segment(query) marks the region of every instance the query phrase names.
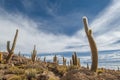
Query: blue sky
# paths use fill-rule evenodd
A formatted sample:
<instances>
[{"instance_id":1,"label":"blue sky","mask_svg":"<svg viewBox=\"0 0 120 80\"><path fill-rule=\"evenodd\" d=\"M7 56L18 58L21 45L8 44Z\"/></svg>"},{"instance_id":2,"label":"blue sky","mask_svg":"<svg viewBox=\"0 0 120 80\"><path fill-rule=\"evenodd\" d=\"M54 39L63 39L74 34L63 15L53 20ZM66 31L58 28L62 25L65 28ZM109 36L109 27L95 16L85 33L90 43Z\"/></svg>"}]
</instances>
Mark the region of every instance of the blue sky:
<instances>
[{"instance_id":1,"label":"blue sky","mask_svg":"<svg viewBox=\"0 0 120 80\"><path fill-rule=\"evenodd\" d=\"M120 11L118 11L120 8L120 1L112 0L102 0L104 1L96 0L0 0L0 29L1 27L0 34L0 42L1 46L0 49L4 51L6 50L6 41L8 40L12 40L14 38L9 36L14 36L15 30L18 28L20 30L19 35L16 51L26 52L30 52L30 51L35 43L37 46L38 52L56 52L75 51L79 51L77 52L85 51L89 51L89 47L88 42L86 36L84 32L82 18L83 16L87 16L89 21L90 28L92 28L94 37L95 37L96 42L100 51L107 50L116 50L120 49L120 36L118 35L120 32L120 24L119 19L120 21L120 17L119 15Z\"/></svg>"},{"instance_id":2,"label":"blue sky","mask_svg":"<svg viewBox=\"0 0 120 80\"><path fill-rule=\"evenodd\" d=\"M80 18L85 15L91 20L94 19L95 16L99 14L100 11L104 9L108 4L109 6L110 0L103 0L105 1L95 0L90 1L88 0L11 0L1 0L0 3L1 7L7 11L7 12L12 13L19 13L30 18L31 19L39 23L40 22L44 23L42 25L42 27L37 27L40 29L49 32L55 33L60 33L70 35L72 35L78 30L82 27L80 23Z\"/></svg>"}]
</instances>

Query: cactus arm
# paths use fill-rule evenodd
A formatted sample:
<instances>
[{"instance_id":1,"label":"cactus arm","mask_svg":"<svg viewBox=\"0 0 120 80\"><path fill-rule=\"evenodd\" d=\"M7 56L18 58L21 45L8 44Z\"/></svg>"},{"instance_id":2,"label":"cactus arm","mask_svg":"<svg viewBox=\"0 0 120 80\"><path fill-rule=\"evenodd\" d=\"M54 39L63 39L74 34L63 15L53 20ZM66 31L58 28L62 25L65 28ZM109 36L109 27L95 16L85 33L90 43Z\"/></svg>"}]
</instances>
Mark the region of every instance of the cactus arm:
<instances>
[{"instance_id":1,"label":"cactus arm","mask_svg":"<svg viewBox=\"0 0 120 80\"><path fill-rule=\"evenodd\" d=\"M75 59L75 65L79 64L78 63L77 55L75 51L74 53Z\"/></svg>"},{"instance_id":2,"label":"cactus arm","mask_svg":"<svg viewBox=\"0 0 120 80\"><path fill-rule=\"evenodd\" d=\"M75 65L75 57L76 56L72 55L72 59L73 63L72 61L73 65Z\"/></svg>"},{"instance_id":3,"label":"cactus arm","mask_svg":"<svg viewBox=\"0 0 120 80\"><path fill-rule=\"evenodd\" d=\"M83 20L85 31L88 37L88 32L89 28L88 30L88 24L87 17L83 17Z\"/></svg>"},{"instance_id":4,"label":"cactus arm","mask_svg":"<svg viewBox=\"0 0 120 80\"><path fill-rule=\"evenodd\" d=\"M18 30L17 28L16 33L14 39L11 50L14 51L17 39L18 34Z\"/></svg>"},{"instance_id":5,"label":"cactus arm","mask_svg":"<svg viewBox=\"0 0 120 80\"><path fill-rule=\"evenodd\" d=\"M10 48L10 41L7 41L7 51L10 52L11 51Z\"/></svg>"}]
</instances>

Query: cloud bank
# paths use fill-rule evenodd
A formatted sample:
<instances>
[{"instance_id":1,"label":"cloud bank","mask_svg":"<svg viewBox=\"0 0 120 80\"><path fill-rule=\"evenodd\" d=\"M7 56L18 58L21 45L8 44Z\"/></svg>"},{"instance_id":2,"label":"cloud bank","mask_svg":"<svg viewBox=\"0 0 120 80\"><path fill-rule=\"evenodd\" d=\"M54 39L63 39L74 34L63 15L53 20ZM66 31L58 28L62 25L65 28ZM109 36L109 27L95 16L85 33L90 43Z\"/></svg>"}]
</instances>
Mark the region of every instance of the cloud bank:
<instances>
[{"instance_id":1,"label":"cloud bank","mask_svg":"<svg viewBox=\"0 0 120 80\"><path fill-rule=\"evenodd\" d=\"M16 52L20 51L26 53L30 53L33 48L33 45L36 44L38 53L51 53L56 52L75 51L80 52L85 51L90 51L87 39L83 29L81 29L77 32L74 35L70 36L63 34L53 34L49 32L45 32L37 28L42 27L43 23L41 22L39 22L40 25L36 22L30 18L19 13L13 13L9 14L8 12L1 8L0 9L0 18L0 50L6 51L6 44L7 40L8 40L12 41L14 36L15 30L18 29L19 29L19 34L16 48ZM91 27L93 31L93 34L94 36L99 49L97 50L113 50L120 49L120 21L119 23L120 17L120 10L119 12L120 6L120 1L116 0L112 0L114 1L100 13L90 24ZM79 19L82 20L82 18ZM81 22L80 24L82 24Z\"/></svg>"}]
</instances>

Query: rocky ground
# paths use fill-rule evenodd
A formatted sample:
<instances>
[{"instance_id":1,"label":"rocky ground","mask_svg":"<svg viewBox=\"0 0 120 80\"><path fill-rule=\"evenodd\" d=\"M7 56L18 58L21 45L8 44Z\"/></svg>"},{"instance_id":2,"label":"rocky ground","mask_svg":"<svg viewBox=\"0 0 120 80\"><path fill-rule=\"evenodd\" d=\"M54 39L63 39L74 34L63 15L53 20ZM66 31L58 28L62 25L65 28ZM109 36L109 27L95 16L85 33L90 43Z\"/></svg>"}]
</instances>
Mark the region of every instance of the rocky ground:
<instances>
[{"instance_id":1,"label":"rocky ground","mask_svg":"<svg viewBox=\"0 0 120 80\"><path fill-rule=\"evenodd\" d=\"M118 70L109 70L105 69L101 68L103 69L98 69L97 72L93 72L88 69L84 67L77 68L73 66L68 66L58 65L54 63L46 62L44 62L38 59L34 64L31 60L32 59L29 59L19 55L20 56L16 55L13 55L13 56L10 63L5 65L4 60L0 63L0 80L120 80L120 71ZM3 58L5 59L7 55L7 53L6 52L2 52L3 54Z\"/></svg>"}]
</instances>

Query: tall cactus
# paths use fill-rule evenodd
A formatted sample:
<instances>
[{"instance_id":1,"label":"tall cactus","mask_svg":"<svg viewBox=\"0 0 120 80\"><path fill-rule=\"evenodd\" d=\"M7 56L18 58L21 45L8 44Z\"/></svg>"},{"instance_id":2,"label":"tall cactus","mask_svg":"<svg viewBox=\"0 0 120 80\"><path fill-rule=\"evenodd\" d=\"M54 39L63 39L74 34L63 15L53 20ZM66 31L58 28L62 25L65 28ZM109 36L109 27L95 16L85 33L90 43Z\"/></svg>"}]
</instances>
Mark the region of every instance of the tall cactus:
<instances>
[{"instance_id":1,"label":"tall cactus","mask_svg":"<svg viewBox=\"0 0 120 80\"><path fill-rule=\"evenodd\" d=\"M92 56L92 60L91 71L92 71L96 72L98 65L98 52L96 44L92 36L92 30L88 28L88 22L87 17L83 17L83 21L85 30L89 43L91 50Z\"/></svg>"},{"instance_id":2,"label":"tall cactus","mask_svg":"<svg viewBox=\"0 0 120 80\"><path fill-rule=\"evenodd\" d=\"M34 45L34 48L32 54L31 52L31 57L33 64L35 62L37 53L36 49L36 45Z\"/></svg>"},{"instance_id":3,"label":"tall cactus","mask_svg":"<svg viewBox=\"0 0 120 80\"><path fill-rule=\"evenodd\" d=\"M9 62L11 58L14 53L14 51L17 39L18 34L18 30L17 28L16 32L12 46L11 50L10 47L10 41L7 41L7 50L9 54L8 55L6 59L6 63L10 63Z\"/></svg>"}]
</instances>

